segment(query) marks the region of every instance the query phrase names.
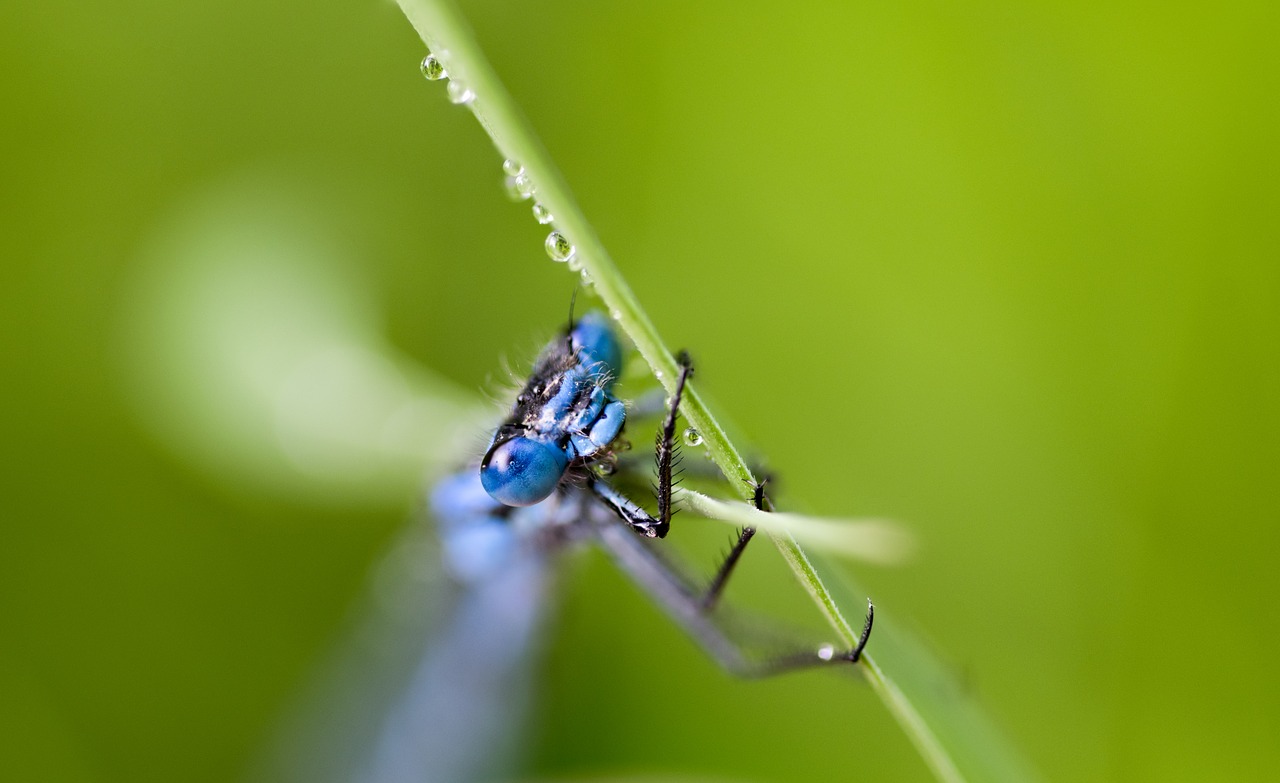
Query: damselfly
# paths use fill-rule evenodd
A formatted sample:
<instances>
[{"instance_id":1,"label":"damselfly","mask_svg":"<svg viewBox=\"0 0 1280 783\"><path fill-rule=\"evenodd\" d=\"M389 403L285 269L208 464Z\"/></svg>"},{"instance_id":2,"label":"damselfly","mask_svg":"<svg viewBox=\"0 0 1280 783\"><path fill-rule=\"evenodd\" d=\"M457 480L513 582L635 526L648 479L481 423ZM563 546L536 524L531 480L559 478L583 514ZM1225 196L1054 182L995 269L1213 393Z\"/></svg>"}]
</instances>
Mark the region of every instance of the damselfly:
<instances>
[{"instance_id":1,"label":"damselfly","mask_svg":"<svg viewBox=\"0 0 1280 783\"><path fill-rule=\"evenodd\" d=\"M857 645L841 653L828 645L777 656L753 657L717 622L715 608L755 530L745 527L711 579L701 586L688 579L657 546L671 528L678 471L677 417L683 392L693 370L684 354L674 392L659 408L663 420L656 437L656 515L618 489L613 479L629 408L613 394L623 361L622 345L605 317L591 312L574 321L542 350L505 420L496 430L480 462L440 482L432 491L429 506L438 529L445 565L459 589L457 603L415 666L407 686L396 689L391 708L378 718L360 758L344 758L348 778L379 783L395 781L472 781L486 778L503 755L503 743L521 702L530 644L547 598L548 566L556 554L582 541L598 543L715 661L734 674L753 678L808 666L856 663L869 639L873 616L870 607ZM755 486L755 506L763 511L769 504L762 485Z\"/></svg>"}]
</instances>

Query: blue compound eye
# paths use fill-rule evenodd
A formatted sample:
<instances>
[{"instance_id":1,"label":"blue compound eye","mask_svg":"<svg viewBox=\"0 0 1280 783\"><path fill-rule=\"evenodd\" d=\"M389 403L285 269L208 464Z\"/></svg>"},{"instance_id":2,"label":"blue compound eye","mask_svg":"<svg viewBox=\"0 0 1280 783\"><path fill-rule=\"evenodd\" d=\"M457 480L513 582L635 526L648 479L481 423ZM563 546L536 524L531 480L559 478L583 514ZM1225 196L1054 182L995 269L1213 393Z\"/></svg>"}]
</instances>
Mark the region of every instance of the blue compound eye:
<instances>
[{"instance_id":1,"label":"blue compound eye","mask_svg":"<svg viewBox=\"0 0 1280 783\"><path fill-rule=\"evenodd\" d=\"M481 465L481 484L493 499L507 506L531 506L544 500L556 489L568 465L568 458L564 451L551 443L524 437L516 437L499 444L490 451Z\"/></svg>"}]
</instances>

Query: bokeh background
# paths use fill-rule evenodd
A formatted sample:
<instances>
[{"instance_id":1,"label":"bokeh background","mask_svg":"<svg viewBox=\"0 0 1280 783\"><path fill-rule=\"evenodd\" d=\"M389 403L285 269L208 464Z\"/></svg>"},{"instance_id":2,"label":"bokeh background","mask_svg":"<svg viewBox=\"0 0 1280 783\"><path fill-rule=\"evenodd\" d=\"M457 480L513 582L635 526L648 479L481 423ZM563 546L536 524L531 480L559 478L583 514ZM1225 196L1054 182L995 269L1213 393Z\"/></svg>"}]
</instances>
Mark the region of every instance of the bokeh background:
<instances>
[{"instance_id":1,"label":"bokeh background","mask_svg":"<svg viewBox=\"0 0 1280 783\"><path fill-rule=\"evenodd\" d=\"M879 515L904 521L920 538L919 556L899 569L848 566L885 611L916 629L1048 780L1272 780L1280 761L1276 553L1280 551L1280 265L1277 258L1276 10L1268 4L965 4L515 3L465 2L478 36L669 344L696 349L702 389L779 476L780 505L828 515ZM423 47L393 3L17 3L0 29L0 248L4 420L0 619L0 777L40 781L243 780L326 655L347 633L378 564L415 512L422 480L412 442L382 463L342 451L354 435L336 423L319 466L264 457L215 357L202 355L200 306L224 306L221 347L253 354L266 321L304 343L315 332L355 335L421 384L448 382L459 406L494 390L563 319L574 279L544 257L541 229L502 192L498 157L470 115L417 73ZM528 731L527 777L661 775L713 780L925 779L928 772L869 688L821 673L745 685L723 676L598 556L569 568ZM768 609L800 588L765 554L733 598ZM288 361L288 343L275 342L254 367ZM221 263L245 276L219 290ZM431 439L429 415L404 430ZM478 424L455 457L484 440Z\"/></svg>"}]
</instances>

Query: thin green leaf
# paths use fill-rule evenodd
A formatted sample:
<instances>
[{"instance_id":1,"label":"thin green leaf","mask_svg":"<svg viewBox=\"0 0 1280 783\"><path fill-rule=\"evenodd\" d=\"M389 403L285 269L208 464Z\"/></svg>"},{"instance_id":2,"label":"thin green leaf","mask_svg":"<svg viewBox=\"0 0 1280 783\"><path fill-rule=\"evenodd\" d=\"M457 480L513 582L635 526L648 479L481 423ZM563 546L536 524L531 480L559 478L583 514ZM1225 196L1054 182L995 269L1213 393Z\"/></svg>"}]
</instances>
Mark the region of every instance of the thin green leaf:
<instances>
[{"instance_id":1,"label":"thin green leaf","mask_svg":"<svg viewBox=\"0 0 1280 783\"><path fill-rule=\"evenodd\" d=\"M914 539L908 531L890 521L879 519L827 519L786 512L763 512L746 503L721 501L692 490L677 488L676 495L686 506L701 516L740 526L747 526L773 534L789 534L805 544L828 553L883 565L899 565L909 558L914 548Z\"/></svg>"}]
</instances>

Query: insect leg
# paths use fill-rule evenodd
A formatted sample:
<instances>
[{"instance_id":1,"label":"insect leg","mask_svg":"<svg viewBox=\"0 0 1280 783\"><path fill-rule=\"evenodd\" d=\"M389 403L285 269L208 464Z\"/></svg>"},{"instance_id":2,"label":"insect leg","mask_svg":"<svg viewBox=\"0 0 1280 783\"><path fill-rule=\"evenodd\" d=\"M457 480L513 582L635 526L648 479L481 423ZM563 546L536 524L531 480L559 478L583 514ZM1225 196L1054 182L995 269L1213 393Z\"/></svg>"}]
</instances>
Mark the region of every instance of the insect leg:
<instances>
[{"instance_id":1,"label":"insect leg","mask_svg":"<svg viewBox=\"0 0 1280 783\"><path fill-rule=\"evenodd\" d=\"M657 519L648 514L644 509L605 482L592 478L588 483L588 487L592 493L619 516L636 532L648 538L664 537L668 529L668 525L664 525Z\"/></svg>"},{"instance_id":2,"label":"insect leg","mask_svg":"<svg viewBox=\"0 0 1280 783\"><path fill-rule=\"evenodd\" d=\"M714 609L730 577L747 546L754 536L756 529L748 526L741 529L737 541L727 555L709 584L707 589L701 599L701 607L704 612L709 612ZM764 490L764 482L760 481L755 485L753 498L756 509L763 511L765 499Z\"/></svg>"},{"instance_id":3,"label":"insect leg","mask_svg":"<svg viewBox=\"0 0 1280 783\"><path fill-rule=\"evenodd\" d=\"M636 531L647 537L666 537L674 511L672 495L673 479L673 467L676 451L674 436L679 404L687 381L692 372L692 367L687 354L681 354L679 361L681 370L675 391L671 398L663 425L656 438L656 454L658 481L656 488L658 508L658 515L654 517L606 483L594 478L589 480L588 486L592 493L612 509Z\"/></svg>"},{"instance_id":4,"label":"insect leg","mask_svg":"<svg viewBox=\"0 0 1280 783\"><path fill-rule=\"evenodd\" d=\"M657 494L659 527L664 535L673 515L672 492L672 471L676 450L674 438L679 405L686 384L693 371L691 361L687 353L681 352L677 359L680 366L680 374L662 427L656 439L656 455L658 478Z\"/></svg>"},{"instance_id":5,"label":"insect leg","mask_svg":"<svg viewBox=\"0 0 1280 783\"><path fill-rule=\"evenodd\" d=\"M710 612L715 606L725 586L747 545L752 539L756 531L751 527L744 527L741 532L738 540L727 556L710 583L700 602L700 607L703 612ZM874 617L874 605L868 600L868 612L858 641L855 647L833 659L857 662L869 639ZM803 653L797 657L789 656L769 662L771 666L780 667L779 671L806 665L809 654ZM757 510L765 511L765 505L768 501L764 493L764 480L754 486L753 501ZM772 503L768 503L768 510L772 510Z\"/></svg>"},{"instance_id":6,"label":"insect leg","mask_svg":"<svg viewBox=\"0 0 1280 783\"><path fill-rule=\"evenodd\" d=\"M837 654L830 646L765 660L756 660L749 657L740 646L723 631L703 609L701 599L670 566L632 532L614 523L603 522L597 526L599 540L618 565L654 598L673 619L723 668L738 676L749 678L763 677L796 669L831 664L857 662L870 634L872 615L871 606L859 643L853 650Z\"/></svg>"}]
</instances>

